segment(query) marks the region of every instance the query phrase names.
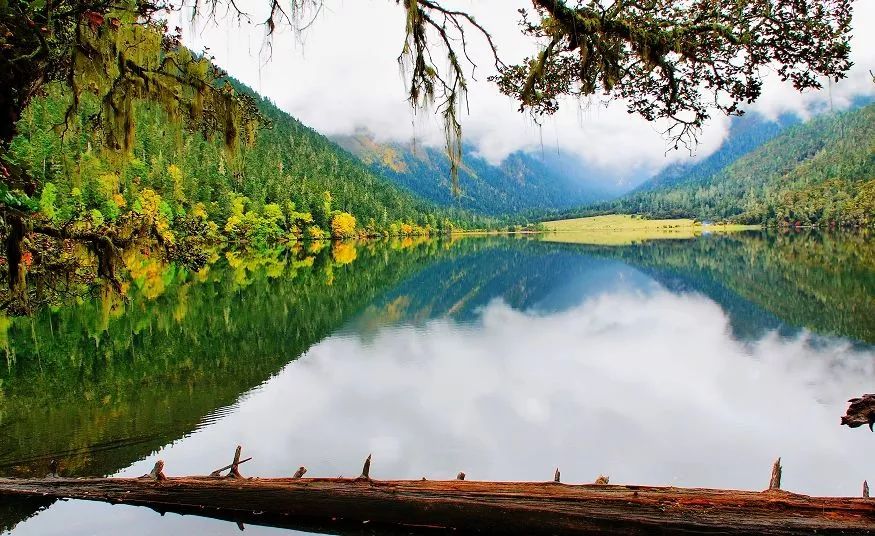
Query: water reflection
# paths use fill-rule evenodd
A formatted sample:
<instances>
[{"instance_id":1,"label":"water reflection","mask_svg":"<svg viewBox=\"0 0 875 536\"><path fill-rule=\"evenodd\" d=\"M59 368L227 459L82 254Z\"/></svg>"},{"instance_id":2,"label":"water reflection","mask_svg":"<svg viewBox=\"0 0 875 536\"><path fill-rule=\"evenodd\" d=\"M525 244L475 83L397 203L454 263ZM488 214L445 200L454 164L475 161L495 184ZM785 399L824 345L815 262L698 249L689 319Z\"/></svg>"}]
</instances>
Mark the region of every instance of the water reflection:
<instances>
[{"instance_id":1,"label":"water reflection","mask_svg":"<svg viewBox=\"0 0 875 536\"><path fill-rule=\"evenodd\" d=\"M606 293L562 313L534 314L518 311L497 300L485 308L476 327L438 319L420 327L386 327L367 340L349 332L319 343L215 425L158 453L169 463L205 472L224 463L234 442L241 442L255 459L246 469L256 475L286 474L302 463L315 475L353 475L368 452L374 454L373 474L386 478L451 478L461 469L473 479L545 480L558 464L569 481L590 481L602 472L618 482L759 489L764 487L773 458L784 456L787 489L818 494L855 494L864 475L871 438L836 426L848 393L863 392L873 381L873 352L853 350L844 342L812 345L808 337L786 340L770 336L754 344L742 344L730 337L727 318L720 308L706 298L660 292L649 295ZM145 460L122 473L136 476L149 470Z\"/></svg>"},{"instance_id":2,"label":"water reflection","mask_svg":"<svg viewBox=\"0 0 875 536\"><path fill-rule=\"evenodd\" d=\"M245 474L266 476L289 475L302 463L315 476L356 475L366 454L373 453L375 478L450 478L462 470L472 479L547 480L558 465L565 481L585 482L607 473L613 482L761 489L766 486L772 461L782 455L786 490L827 495L855 495L865 477L872 437L838 426L847 398L870 389L875 371L875 352L864 342L873 329L870 318L852 312L872 300L872 265L858 254L824 268L797 255L811 244L757 237L719 238L620 248L589 248L501 240L419 245L399 251L386 247L359 247L356 252L323 250L310 260L281 257L259 263L232 257L206 281L168 283L163 306L138 301L123 317L134 326L139 306L164 319L158 336L142 326L134 343L123 343L128 323L112 323L86 340L97 349L114 348L111 359L68 336L56 340L57 352L74 347L96 375L111 362L114 374L77 378L73 371L53 383L31 369L24 332L9 332L17 357L3 383L8 402L0 431L17 440L13 453L36 450L35 436L61 444L78 433L78 444L98 446L110 436L129 439L129 422L144 422L157 434L151 443L87 451L88 466L134 477L146 473L158 455L167 461L168 474L206 473L226 463L239 442L250 457ZM73 502L59 504L16 527L14 534L112 533L125 527L142 527L142 533L200 531L237 532L237 526L189 517L160 517L148 510ZM104 391L113 384L126 405L91 403L84 430L52 429L31 406L72 413L73 401L44 399L25 385L30 377L51 393L60 388ZM750 299L744 295L746 282L756 276L775 287ZM172 316L179 306L180 289L185 288L186 315ZM76 330L74 316L54 330ZM7 454L6 472L21 462ZM159 392L160 409L145 412ZM831 256L847 250L830 244ZM811 316L824 303L836 306ZM141 382L134 396L130 377ZM51 360L55 372L68 370Z\"/></svg>"}]
</instances>

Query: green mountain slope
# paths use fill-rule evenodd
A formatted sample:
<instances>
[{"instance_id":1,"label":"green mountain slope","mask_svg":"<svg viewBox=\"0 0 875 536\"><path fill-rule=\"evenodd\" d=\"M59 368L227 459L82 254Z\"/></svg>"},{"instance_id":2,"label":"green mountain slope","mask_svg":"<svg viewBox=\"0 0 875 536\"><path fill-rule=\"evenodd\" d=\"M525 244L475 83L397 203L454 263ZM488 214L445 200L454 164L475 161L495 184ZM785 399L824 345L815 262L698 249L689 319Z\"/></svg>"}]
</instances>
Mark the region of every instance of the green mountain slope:
<instances>
[{"instance_id":1,"label":"green mountain slope","mask_svg":"<svg viewBox=\"0 0 875 536\"><path fill-rule=\"evenodd\" d=\"M345 211L354 215L360 227L376 233L397 232L405 225L410 227L484 226L484 219L455 210L439 208L378 175L330 141L241 84L231 80L237 90L254 96L260 113L272 121L270 128L259 130L252 145L242 145L237 155L229 154L221 140L206 139L202 134L185 131L179 122L171 121L159 107L144 103L137 106L133 151L127 159L95 149L95 133L85 118L97 110L97 103L85 99L72 128L62 138L60 129L70 96L62 87L54 86L27 109L19 125L20 134L13 142L10 153L16 162L27 168L41 184L51 184L48 200L44 194L44 211L59 223L72 219L112 220L128 209L141 210L151 202L172 223L180 215L200 213L220 229L227 228L233 215L236 228L249 227L276 235L316 226L328 232L333 211Z\"/></svg>"},{"instance_id":2,"label":"green mountain slope","mask_svg":"<svg viewBox=\"0 0 875 536\"><path fill-rule=\"evenodd\" d=\"M798 123L799 119L794 115L788 114L771 121L756 113L751 113L733 119L726 139L717 151L700 161L691 164L681 163L670 165L635 189L635 192L645 192L688 184L702 183L736 160L777 136L788 127Z\"/></svg>"},{"instance_id":3,"label":"green mountain slope","mask_svg":"<svg viewBox=\"0 0 875 536\"><path fill-rule=\"evenodd\" d=\"M552 152L536 155L520 151L510 154L500 165L494 165L482 157L469 145L464 148L462 166L459 173L460 196L454 196L450 182L450 163L442 149L402 143L379 143L368 131L360 131L352 135L336 136L332 139L373 169L400 185L444 207L459 207L476 213L495 216L517 214L525 211L562 209L613 197L617 194L606 186L579 161L571 156Z\"/></svg>"},{"instance_id":4,"label":"green mountain slope","mask_svg":"<svg viewBox=\"0 0 875 536\"><path fill-rule=\"evenodd\" d=\"M595 205L576 213L614 212L643 214L652 217L690 217L702 220L733 220L752 223L784 222L789 224L844 225L866 226L875 223L875 105L871 104L845 113L820 115L804 123L787 128L779 135L716 170L709 168L711 162L675 178L662 178L614 202Z\"/></svg>"}]
</instances>

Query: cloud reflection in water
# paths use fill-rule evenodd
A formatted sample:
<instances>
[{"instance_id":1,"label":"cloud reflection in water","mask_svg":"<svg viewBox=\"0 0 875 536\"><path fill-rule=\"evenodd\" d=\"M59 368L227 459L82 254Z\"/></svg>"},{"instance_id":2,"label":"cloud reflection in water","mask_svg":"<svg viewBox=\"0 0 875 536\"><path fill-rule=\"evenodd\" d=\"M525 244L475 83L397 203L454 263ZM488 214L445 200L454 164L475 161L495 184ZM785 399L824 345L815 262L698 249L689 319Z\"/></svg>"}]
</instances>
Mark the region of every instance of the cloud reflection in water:
<instances>
[{"instance_id":1,"label":"cloud reflection in water","mask_svg":"<svg viewBox=\"0 0 875 536\"><path fill-rule=\"evenodd\" d=\"M480 322L462 325L443 319L420 326L389 326L365 337L349 332L324 340L253 394L225 419L161 451L169 467L198 467L206 471L223 464L238 441L253 458L247 474L273 476L289 473L301 463L309 468L308 476L356 476L367 453L374 453L374 478L452 478L461 469L473 480L548 480L558 465L566 482L588 482L603 473L617 483L726 487L761 489L767 485L772 460L783 456L785 490L830 495L856 495L866 474L873 437L838 425L847 398L872 388L874 354L838 340L816 341L806 335L785 340L774 334L749 344L733 339L726 314L714 302L695 294L614 292L597 296L563 312L540 314L517 311L496 300L483 309ZM144 460L123 474L142 474L150 463Z\"/></svg>"}]
</instances>

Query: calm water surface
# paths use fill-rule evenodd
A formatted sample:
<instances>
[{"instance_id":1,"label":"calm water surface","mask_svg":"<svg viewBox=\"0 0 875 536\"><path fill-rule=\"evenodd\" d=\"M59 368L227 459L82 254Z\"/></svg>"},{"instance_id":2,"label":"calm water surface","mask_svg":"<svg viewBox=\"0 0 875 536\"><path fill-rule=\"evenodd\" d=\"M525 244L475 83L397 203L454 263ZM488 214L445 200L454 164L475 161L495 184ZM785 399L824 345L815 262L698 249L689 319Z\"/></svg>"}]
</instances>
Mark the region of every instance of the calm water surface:
<instances>
[{"instance_id":1,"label":"calm water surface","mask_svg":"<svg viewBox=\"0 0 875 536\"><path fill-rule=\"evenodd\" d=\"M5 349L5 366L0 367L0 475L44 475L50 459L61 459L65 474L140 476L160 457L170 475L205 474L229 462L237 443L254 459L243 466L249 476L286 476L304 464L312 476L355 476L371 452L373 478L452 478L460 471L482 480L548 480L558 465L566 482L590 482L603 473L616 483L763 489L776 456L784 460L784 489L811 494L857 495L863 479L875 480L871 464L872 434L838 426L849 397L871 391L875 374L875 246L859 237L747 235L610 247L557 244L502 238L336 245L332 248L223 255L197 275L132 256L129 301L106 294L26 319L0 319L0 343ZM237 533L235 524L124 507L67 500L40 510L36 505L0 504L0 525L15 535ZM284 532L276 529L246 526L247 532Z\"/></svg>"}]
</instances>

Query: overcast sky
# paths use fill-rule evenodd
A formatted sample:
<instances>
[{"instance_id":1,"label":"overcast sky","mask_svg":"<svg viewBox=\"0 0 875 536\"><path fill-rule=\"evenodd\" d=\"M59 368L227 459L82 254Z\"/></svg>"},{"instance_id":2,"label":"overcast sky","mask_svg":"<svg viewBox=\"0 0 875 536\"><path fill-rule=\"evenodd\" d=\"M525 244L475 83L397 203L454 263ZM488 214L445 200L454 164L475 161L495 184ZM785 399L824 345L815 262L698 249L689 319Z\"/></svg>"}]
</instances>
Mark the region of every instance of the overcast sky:
<instances>
[{"instance_id":1,"label":"overcast sky","mask_svg":"<svg viewBox=\"0 0 875 536\"><path fill-rule=\"evenodd\" d=\"M238 5L253 16L251 24L231 16L216 22L183 23L186 44L198 51L205 47L229 73L276 102L283 109L326 135L346 134L364 126L382 140L409 141L413 136L425 143L442 144L439 120L431 113L414 115L406 100L406 85L396 62L404 40L404 10L393 0L324 0L325 5L308 30L299 36L280 28L265 48L265 0L237 0ZM485 78L492 73L484 44L471 35L479 67L469 93L470 113L462 118L464 140L475 145L483 156L496 163L513 151L558 147L582 157L588 164L609 171L614 180L659 169L670 162L691 158L686 150L670 152L658 126L628 114L620 101L605 107L598 102L582 103L570 99L555 117L546 119L540 128L525 114L518 113L516 103L498 92ZM801 94L771 77L759 102L751 108L769 116L792 110L803 115L809 110L831 106L836 109L846 107L853 95L875 94L869 70L875 68L875 0L856 0L852 56L855 64L847 79L827 90ZM468 10L493 34L504 62L513 63L535 51L534 44L519 34L517 8L532 6L527 0L447 0L444 4ZM706 127L695 157L702 158L718 147L727 131L728 119L718 116Z\"/></svg>"}]
</instances>

